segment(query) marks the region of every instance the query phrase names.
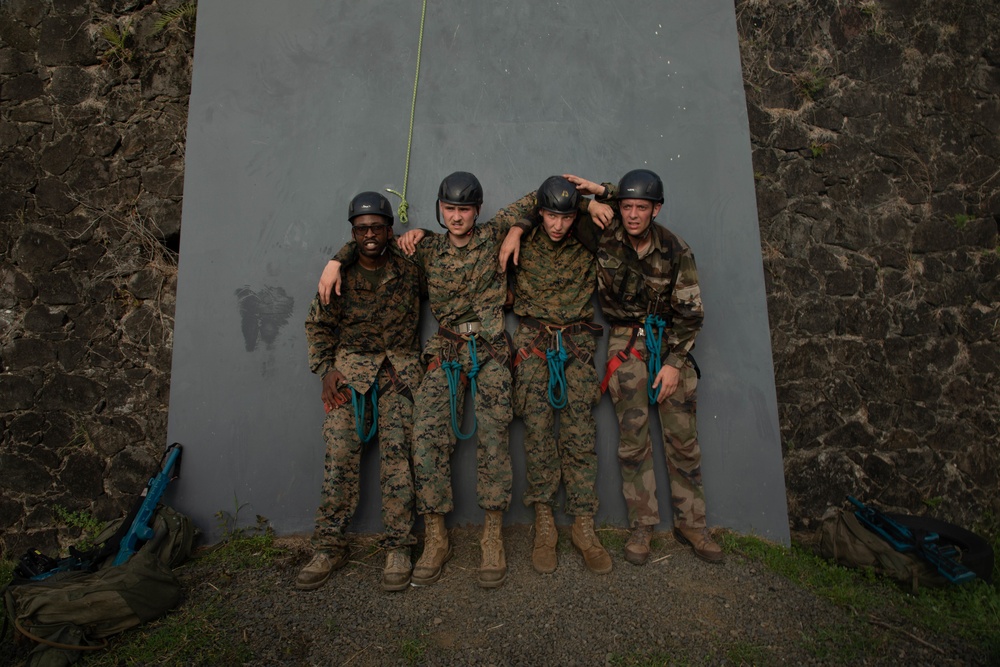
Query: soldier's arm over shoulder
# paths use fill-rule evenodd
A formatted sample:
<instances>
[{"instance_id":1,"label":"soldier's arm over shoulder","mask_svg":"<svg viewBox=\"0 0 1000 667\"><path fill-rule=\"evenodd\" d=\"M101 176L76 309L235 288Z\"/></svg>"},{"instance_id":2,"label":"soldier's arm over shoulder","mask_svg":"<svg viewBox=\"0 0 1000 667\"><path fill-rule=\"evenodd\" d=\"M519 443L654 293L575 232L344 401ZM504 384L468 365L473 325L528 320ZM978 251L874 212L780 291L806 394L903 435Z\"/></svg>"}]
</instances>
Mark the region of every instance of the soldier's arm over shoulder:
<instances>
[{"instance_id":1,"label":"soldier's arm over shoulder","mask_svg":"<svg viewBox=\"0 0 1000 667\"><path fill-rule=\"evenodd\" d=\"M533 191L501 209L487 224L498 228L501 236L505 235L512 226L517 226L528 232L532 226L527 220L529 215L534 212L536 205L536 192Z\"/></svg>"}]
</instances>

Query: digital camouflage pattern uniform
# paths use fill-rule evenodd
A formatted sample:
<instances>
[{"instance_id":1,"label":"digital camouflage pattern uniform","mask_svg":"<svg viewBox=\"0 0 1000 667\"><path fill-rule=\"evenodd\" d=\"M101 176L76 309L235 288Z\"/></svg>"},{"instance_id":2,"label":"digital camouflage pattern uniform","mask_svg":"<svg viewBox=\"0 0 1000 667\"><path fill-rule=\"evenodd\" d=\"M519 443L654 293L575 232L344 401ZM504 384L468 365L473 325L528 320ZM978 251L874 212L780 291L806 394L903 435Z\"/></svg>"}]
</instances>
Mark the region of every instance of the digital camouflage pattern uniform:
<instances>
[{"instance_id":1,"label":"digital camouflage pattern uniform","mask_svg":"<svg viewBox=\"0 0 1000 667\"><path fill-rule=\"evenodd\" d=\"M556 346L555 327L591 322L594 315L591 299L595 285L596 265L593 252L570 234L558 243L550 240L536 214L532 220L539 225L522 237L514 284L514 312L522 318L514 337L514 348L518 351L514 389L514 411L524 422L527 483L524 501L528 508L539 502L553 506L561 480L566 487L566 512L574 516L592 516L597 512L598 500L595 489L597 472L596 425L592 409L600 397L599 383L593 361L596 345L595 335L578 327L562 334L563 346L569 354L565 367L567 404L557 413L549 401L549 369L545 350ZM542 325L553 325L551 334L528 324L530 318ZM553 433L558 413L559 439Z\"/></svg>"},{"instance_id":2,"label":"digital camouflage pattern uniform","mask_svg":"<svg viewBox=\"0 0 1000 667\"><path fill-rule=\"evenodd\" d=\"M413 404L412 389L418 386L423 374L419 359L418 323L421 282L418 270L395 251L391 253L385 266L377 271L378 284L374 287L358 268L344 270L342 296L323 307L317 295L312 304L305 324L309 348L310 369L321 377L335 369L344 375L349 386L364 396L367 420L362 431L367 434L370 426L372 387L377 381L382 519L386 530L381 541L386 548L407 547L415 543L412 533L414 492L410 462ZM359 473L362 444L358 436L352 402L330 409L323 427L326 449L323 489L312 544L318 552L347 546L345 531L357 507L359 492Z\"/></svg>"},{"instance_id":3,"label":"digital camouflage pattern uniform","mask_svg":"<svg viewBox=\"0 0 1000 667\"><path fill-rule=\"evenodd\" d=\"M632 246L618 215L604 231L584 218L577 227L581 240L597 245L599 303L611 327L607 359L623 352L625 359L611 377L608 387L620 425L619 459L630 525L657 525L659 521L649 424L649 404L647 394L647 350L641 324L647 315L655 313L667 321L661 349L661 363L681 369L677 390L658 407L663 432L675 525L698 530L706 526L706 507L701 475L701 455L697 434L696 414L698 381L690 354L704 317L694 255L686 242L656 222L651 223L651 247L640 257ZM616 186L606 183L607 192L597 199L616 206ZM629 342L640 358L628 350Z\"/></svg>"},{"instance_id":4,"label":"digital camouflage pattern uniform","mask_svg":"<svg viewBox=\"0 0 1000 667\"><path fill-rule=\"evenodd\" d=\"M506 294L504 275L498 271L498 250L511 226L528 214L534 204L534 195L527 195L500 211L490 220L474 227L469 244L463 248L454 247L446 234L429 233L418 245L412 260L426 277L430 309L442 328L454 331L463 323L478 322L481 331L457 341L439 331L428 340L423 353L424 368L428 368L417 391L413 455L417 511L421 514L446 514L453 509L450 459L456 443L451 421L450 394L445 371L439 361L459 360L463 372L457 403L458 422L461 426L465 393L472 364L467 339L475 337L480 368L476 376L477 390L474 401L477 423L477 497L479 506L486 510L505 510L510 503L512 481L508 429L512 416L511 397L510 350L504 327L503 305ZM353 252L343 252L334 258L346 265L355 258Z\"/></svg>"}]
</instances>

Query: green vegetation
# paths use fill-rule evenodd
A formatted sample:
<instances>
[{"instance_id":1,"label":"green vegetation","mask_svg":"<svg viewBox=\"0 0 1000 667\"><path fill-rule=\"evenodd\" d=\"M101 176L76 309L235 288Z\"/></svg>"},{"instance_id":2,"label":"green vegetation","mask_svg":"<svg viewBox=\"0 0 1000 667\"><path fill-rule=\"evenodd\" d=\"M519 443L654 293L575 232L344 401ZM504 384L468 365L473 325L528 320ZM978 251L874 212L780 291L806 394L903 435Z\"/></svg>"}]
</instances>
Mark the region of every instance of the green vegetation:
<instances>
[{"instance_id":1,"label":"green vegetation","mask_svg":"<svg viewBox=\"0 0 1000 667\"><path fill-rule=\"evenodd\" d=\"M876 640L873 625L884 625L876 618L888 610L902 616L915 626L938 636L954 635L980 645L992 659L1000 661L1000 583L973 582L965 585L934 589L924 588L912 595L890 581L880 578L872 570L858 571L832 564L797 544L786 548L755 537L728 533L721 538L725 550L761 563L782 576L841 607L851 610L858 618L859 623L833 631L828 628L818 630L809 640L810 650L820 659L851 663L867 653ZM1000 553L1000 530L980 530L980 534L990 535L994 551ZM995 565L994 582L1000 582L1000 569Z\"/></svg>"},{"instance_id":2,"label":"green vegetation","mask_svg":"<svg viewBox=\"0 0 1000 667\"><path fill-rule=\"evenodd\" d=\"M955 227L960 230L964 229L973 219L973 217L969 215L965 214L955 214L952 219Z\"/></svg>"},{"instance_id":3,"label":"green vegetation","mask_svg":"<svg viewBox=\"0 0 1000 667\"><path fill-rule=\"evenodd\" d=\"M826 143L810 143L809 149L811 156L814 159L818 158L824 155L829 148L830 144Z\"/></svg>"},{"instance_id":4,"label":"green vegetation","mask_svg":"<svg viewBox=\"0 0 1000 667\"><path fill-rule=\"evenodd\" d=\"M814 66L796 73L792 78L795 88L800 97L805 100L815 100L827 86L829 81L822 68Z\"/></svg>"},{"instance_id":5,"label":"green vegetation","mask_svg":"<svg viewBox=\"0 0 1000 667\"><path fill-rule=\"evenodd\" d=\"M125 64L131 61L135 55L132 48L133 34L130 23L127 22L121 25L111 23L101 26L101 36L108 46L102 55L104 62L116 62L120 64Z\"/></svg>"},{"instance_id":6,"label":"green vegetation","mask_svg":"<svg viewBox=\"0 0 1000 667\"><path fill-rule=\"evenodd\" d=\"M195 2L187 2L174 9L166 12L154 23L152 33L154 35L158 34L170 26L181 26L181 29L189 30L193 25L197 10Z\"/></svg>"},{"instance_id":7,"label":"green vegetation","mask_svg":"<svg viewBox=\"0 0 1000 667\"><path fill-rule=\"evenodd\" d=\"M233 573L250 568L267 567L287 555L286 550L275 545L273 531L255 528L239 531L225 541L175 571L183 578L188 569L208 572L214 578L171 613L138 629L109 638L109 648L87 656L84 663L89 667L107 667L125 665L224 665L241 664L253 658L249 646L233 636L230 629L243 611L231 603L220 590ZM0 560L0 589L12 580L14 563ZM0 640L0 663L9 658L14 665L14 646L6 637ZM0 605L0 624L5 614L4 605Z\"/></svg>"},{"instance_id":8,"label":"green vegetation","mask_svg":"<svg viewBox=\"0 0 1000 667\"><path fill-rule=\"evenodd\" d=\"M409 665L417 665L422 663L424 659L427 647L427 643L423 639L417 638L406 638L400 644L399 653L403 660Z\"/></svg>"},{"instance_id":9,"label":"green vegetation","mask_svg":"<svg viewBox=\"0 0 1000 667\"><path fill-rule=\"evenodd\" d=\"M61 505L55 505L53 509L56 515L67 527L80 529L81 533L80 540L75 546L80 550L85 551L96 546L95 539L103 529L105 524L88 512L82 511L71 511Z\"/></svg>"}]
</instances>

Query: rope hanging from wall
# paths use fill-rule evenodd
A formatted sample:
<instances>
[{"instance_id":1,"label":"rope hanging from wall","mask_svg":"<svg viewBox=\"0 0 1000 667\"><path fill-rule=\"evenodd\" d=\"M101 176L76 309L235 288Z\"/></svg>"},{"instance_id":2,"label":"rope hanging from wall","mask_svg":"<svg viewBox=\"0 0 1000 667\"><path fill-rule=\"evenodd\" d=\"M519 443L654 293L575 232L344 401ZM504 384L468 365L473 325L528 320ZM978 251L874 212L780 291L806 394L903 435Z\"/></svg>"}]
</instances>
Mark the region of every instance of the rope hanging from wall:
<instances>
[{"instance_id":1,"label":"rope hanging from wall","mask_svg":"<svg viewBox=\"0 0 1000 667\"><path fill-rule=\"evenodd\" d=\"M401 193L389 188L385 190L401 198L397 213L397 217L403 225L408 223L408 203L406 197L412 142L417 92L423 39L427 0L423 0L419 34L415 73L410 117L403 186Z\"/></svg>"}]
</instances>

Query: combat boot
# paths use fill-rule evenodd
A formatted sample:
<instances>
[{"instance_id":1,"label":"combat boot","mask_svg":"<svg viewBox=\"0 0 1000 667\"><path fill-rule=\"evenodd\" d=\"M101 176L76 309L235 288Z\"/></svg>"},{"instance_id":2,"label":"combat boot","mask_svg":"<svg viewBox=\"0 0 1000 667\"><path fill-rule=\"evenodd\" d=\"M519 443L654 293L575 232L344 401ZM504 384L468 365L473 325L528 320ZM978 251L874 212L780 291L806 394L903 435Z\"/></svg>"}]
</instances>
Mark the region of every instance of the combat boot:
<instances>
[{"instance_id":1,"label":"combat boot","mask_svg":"<svg viewBox=\"0 0 1000 667\"><path fill-rule=\"evenodd\" d=\"M695 529L679 526L675 526L673 533L677 542L691 547L697 557L711 563L721 563L725 559L720 546L712 539L707 528Z\"/></svg>"},{"instance_id":2,"label":"combat boot","mask_svg":"<svg viewBox=\"0 0 1000 667\"><path fill-rule=\"evenodd\" d=\"M601 543L594 530L593 516L580 516L576 517L571 532L572 542L580 551L583 557L585 566L592 572L596 574L606 574L612 571L612 559Z\"/></svg>"},{"instance_id":3,"label":"combat boot","mask_svg":"<svg viewBox=\"0 0 1000 667\"><path fill-rule=\"evenodd\" d=\"M408 548L404 547L388 549L386 564L383 571L382 588L386 591L399 591L404 590L409 586L411 579L411 562Z\"/></svg>"},{"instance_id":4,"label":"combat boot","mask_svg":"<svg viewBox=\"0 0 1000 667\"><path fill-rule=\"evenodd\" d=\"M415 586L421 586L433 584L440 578L444 564L452 557L452 551L443 514L425 514L424 518L425 524L425 534L424 549L412 572L411 584Z\"/></svg>"},{"instance_id":5,"label":"combat boot","mask_svg":"<svg viewBox=\"0 0 1000 667\"><path fill-rule=\"evenodd\" d=\"M624 548L625 557L628 562L637 565L643 565L647 561L650 551L650 545L653 529L653 527L648 525L638 525L633 530Z\"/></svg>"},{"instance_id":6,"label":"combat boot","mask_svg":"<svg viewBox=\"0 0 1000 667\"><path fill-rule=\"evenodd\" d=\"M543 503L535 503L535 530L534 545L531 559L533 567L537 572L545 574L554 572L557 566L557 558L556 547L558 539L558 533L554 521L551 507Z\"/></svg>"},{"instance_id":7,"label":"combat boot","mask_svg":"<svg viewBox=\"0 0 1000 667\"><path fill-rule=\"evenodd\" d=\"M502 535L503 512L487 510L485 519L483 536L481 540L482 558L478 581L480 586L486 588L495 588L500 586L504 583L507 573Z\"/></svg>"},{"instance_id":8,"label":"combat boot","mask_svg":"<svg viewBox=\"0 0 1000 667\"><path fill-rule=\"evenodd\" d=\"M313 590L319 588L329 579L333 571L341 568L347 563L348 553L346 547L336 547L330 550L317 550L309 562L300 571L294 584L297 590Z\"/></svg>"}]
</instances>

